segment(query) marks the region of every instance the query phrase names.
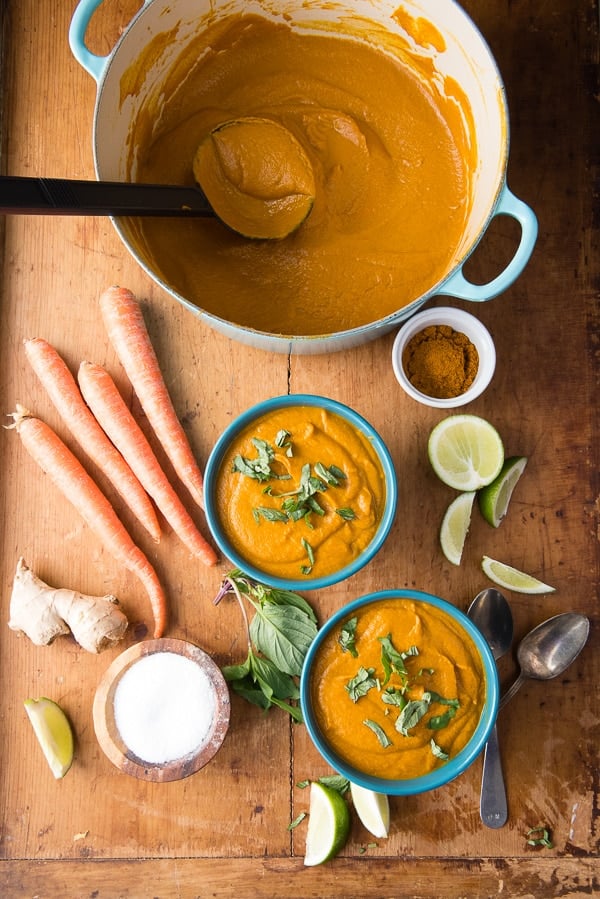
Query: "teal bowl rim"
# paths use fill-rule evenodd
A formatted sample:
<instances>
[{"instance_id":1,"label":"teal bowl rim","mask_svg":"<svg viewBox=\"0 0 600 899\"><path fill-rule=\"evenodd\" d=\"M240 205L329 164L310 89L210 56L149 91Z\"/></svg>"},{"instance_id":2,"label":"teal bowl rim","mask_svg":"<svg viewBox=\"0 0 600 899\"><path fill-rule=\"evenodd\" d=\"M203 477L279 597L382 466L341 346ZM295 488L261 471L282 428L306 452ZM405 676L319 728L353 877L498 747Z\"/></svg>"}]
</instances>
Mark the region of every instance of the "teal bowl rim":
<instances>
[{"instance_id":1,"label":"teal bowl rim","mask_svg":"<svg viewBox=\"0 0 600 899\"><path fill-rule=\"evenodd\" d=\"M315 394L288 394L267 399L245 410L230 423L218 439L209 456L204 473L204 499L206 520L212 536L223 555L250 577L269 586L293 591L314 590L337 584L353 575L371 561L386 540L395 518L398 492L396 473L390 453L382 438L371 424L357 412L348 406L336 400ZM281 578L267 573L247 562L230 544L222 530L214 497L214 488L222 459L233 438L255 419L273 410L289 406L308 406L321 407L347 420L367 437L376 451L384 472L386 495L383 516L375 535L363 552L350 564L337 571L323 577Z\"/></svg>"},{"instance_id":2,"label":"teal bowl rim","mask_svg":"<svg viewBox=\"0 0 600 899\"><path fill-rule=\"evenodd\" d=\"M303 666L300 684L300 704L305 724L312 741L321 755L336 772L356 784L372 791L389 795L413 795L429 791L445 785L463 773L479 755L486 743L496 720L499 701L499 680L495 661L489 645L479 630L463 612L444 599L422 591L406 589L390 589L361 596L338 610L319 630L308 651ZM467 744L456 756L440 767L422 777L392 780L365 774L340 758L327 742L319 727L313 712L310 694L310 673L316 655L324 639L334 628L353 614L356 610L381 599L409 598L435 606L448 614L463 627L475 644L481 656L486 680L486 701L478 724L473 735Z\"/></svg>"}]
</instances>

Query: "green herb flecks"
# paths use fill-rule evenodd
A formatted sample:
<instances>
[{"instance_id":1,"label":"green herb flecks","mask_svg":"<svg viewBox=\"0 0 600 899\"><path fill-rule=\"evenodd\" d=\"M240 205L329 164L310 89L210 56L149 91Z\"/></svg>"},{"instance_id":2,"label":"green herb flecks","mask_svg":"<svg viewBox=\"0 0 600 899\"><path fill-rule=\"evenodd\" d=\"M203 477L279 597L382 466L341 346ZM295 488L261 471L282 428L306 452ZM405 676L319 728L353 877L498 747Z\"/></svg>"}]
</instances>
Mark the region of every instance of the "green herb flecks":
<instances>
[{"instance_id":1,"label":"green herb flecks","mask_svg":"<svg viewBox=\"0 0 600 899\"><path fill-rule=\"evenodd\" d=\"M357 702L362 697L366 695L370 689L377 687L377 680L373 677L375 670L374 668L365 668L361 666L356 675L344 686L353 702Z\"/></svg>"},{"instance_id":2,"label":"green herb flecks","mask_svg":"<svg viewBox=\"0 0 600 899\"><path fill-rule=\"evenodd\" d=\"M356 633L356 628L358 619L356 616L349 619L342 625L338 639L338 642L344 652L349 652L354 658L358 657L358 652L355 645Z\"/></svg>"},{"instance_id":3,"label":"green herb flecks","mask_svg":"<svg viewBox=\"0 0 600 899\"><path fill-rule=\"evenodd\" d=\"M303 811L292 821L288 825L287 830L290 831L296 828L306 817L307 813Z\"/></svg>"},{"instance_id":4,"label":"green herb flecks","mask_svg":"<svg viewBox=\"0 0 600 899\"><path fill-rule=\"evenodd\" d=\"M254 437L252 443L258 453L253 459L237 454L233 460L232 471L265 483L263 494L281 500L280 507L266 506L259 506L252 509L254 519L258 524L263 520L275 523L303 521L310 530L314 529L313 516L323 517L326 513L318 498L318 494L324 493L330 488L339 487L347 478L345 472L336 465L326 465L320 460L313 465L306 463L302 466L298 486L294 489L283 492L274 492L272 481L292 480L289 472L277 473L273 465L276 461L276 450L284 450L288 457L293 457L292 433L284 429L279 429L274 440L275 448L265 440ZM352 521L357 517L353 508L341 506L334 511L345 521ZM312 574L314 560L310 549L309 564L300 566L303 575Z\"/></svg>"},{"instance_id":5,"label":"green herb flecks","mask_svg":"<svg viewBox=\"0 0 600 899\"><path fill-rule=\"evenodd\" d=\"M311 546L305 538L302 538L301 542L303 547L307 554L309 562L309 565L305 565L301 566L301 572L306 575L310 574L312 570L314 563L314 554L313 550Z\"/></svg>"},{"instance_id":6,"label":"green herb flecks","mask_svg":"<svg viewBox=\"0 0 600 899\"><path fill-rule=\"evenodd\" d=\"M418 655L418 650L416 646L412 646L409 650L402 652L397 651L392 643L391 634L386 635L388 636L377 638L382 645L381 656L382 664L384 671L384 675L383 686L387 684L393 671L399 675L405 686L408 682L408 672L406 668L405 661L409 657Z\"/></svg>"},{"instance_id":7,"label":"green herb flecks","mask_svg":"<svg viewBox=\"0 0 600 899\"><path fill-rule=\"evenodd\" d=\"M527 845L534 847L553 848L553 843L551 838L551 834L548 828L543 825L538 825L538 826L530 829L527 833Z\"/></svg>"},{"instance_id":8,"label":"green herb flecks","mask_svg":"<svg viewBox=\"0 0 600 899\"><path fill-rule=\"evenodd\" d=\"M262 482L274 479L281 480L286 480L290 479L289 473L278 474L274 471L271 465L275 457L275 452L272 446L264 440L257 438L252 438L252 443L257 451L257 456L253 459L246 458L239 454L234 457L232 468L232 472L237 472Z\"/></svg>"},{"instance_id":9,"label":"green herb flecks","mask_svg":"<svg viewBox=\"0 0 600 899\"><path fill-rule=\"evenodd\" d=\"M380 745L384 748L388 747L393 744L383 729L378 723L370 719L364 719L363 724L373 731L379 741Z\"/></svg>"},{"instance_id":10,"label":"green herb flecks","mask_svg":"<svg viewBox=\"0 0 600 899\"><path fill-rule=\"evenodd\" d=\"M295 721L302 722L302 715L297 702L299 695L298 680L307 651L317 632L316 616L308 603L300 596L292 592L268 587L253 581L236 568L225 579L214 601L217 605L227 594L234 593L242 612L248 639L248 653L242 664L224 666L222 670L225 678L235 692L249 702L265 710L277 706L288 712ZM255 614L250 622L244 599L250 604Z\"/></svg>"},{"instance_id":11,"label":"green herb flecks","mask_svg":"<svg viewBox=\"0 0 600 899\"><path fill-rule=\"evenodd\" d=\"M433 737L430 741L430 745L432 754L437 758L444 761L448 760L449 756L447 753L442 750L440 746L436 743Z\"/></svg>"}]
</instances>

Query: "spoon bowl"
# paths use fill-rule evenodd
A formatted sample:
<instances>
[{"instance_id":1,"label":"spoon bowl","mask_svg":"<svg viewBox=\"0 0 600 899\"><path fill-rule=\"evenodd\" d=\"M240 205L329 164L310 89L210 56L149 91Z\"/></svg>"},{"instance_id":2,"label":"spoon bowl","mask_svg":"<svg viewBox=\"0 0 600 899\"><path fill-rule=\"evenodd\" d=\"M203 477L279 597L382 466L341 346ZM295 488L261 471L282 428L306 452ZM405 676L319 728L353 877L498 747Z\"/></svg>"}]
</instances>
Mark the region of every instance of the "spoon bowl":
<instances>
[{"instance_id":1,"label":"spoon bowl","mask_svg":"<svg viewBox=\"0 0 600 899\"><path fill-rule=\"evenodd\" d=\"M518 677L502 698L500 704L500 709L513 697L526 679L549 680L562 674L573 662L586 644L589 633L589 619L580 613L566 612L552 617L541 623L525 636L518 647L517 658L521 669Z\"/></svg>"},{"instance_id":2,"label":"spoon bowl","mask_svg":"<svg viewBox=\"0 0 600 899\"><path fill-rule=\"evenodd\" d=\"M472 602L467 612L468 616L479 629L486 639L496 660L497 660L508 651L512 643L513 635L513 619L511 610L507 600L502 593L494 588L487 588L479 593Z\"/></svg>"}]
</instances>

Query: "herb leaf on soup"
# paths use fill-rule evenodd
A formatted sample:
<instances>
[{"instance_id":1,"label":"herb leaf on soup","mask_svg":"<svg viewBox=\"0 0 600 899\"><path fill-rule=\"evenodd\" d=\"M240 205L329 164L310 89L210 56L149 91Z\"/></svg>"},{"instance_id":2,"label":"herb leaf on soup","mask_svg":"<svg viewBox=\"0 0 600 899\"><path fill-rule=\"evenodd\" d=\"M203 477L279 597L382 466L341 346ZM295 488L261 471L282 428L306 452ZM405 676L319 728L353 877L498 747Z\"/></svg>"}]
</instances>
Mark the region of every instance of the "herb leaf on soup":
<instances>
[{"instance_id":1,"label":"herb leaf on soup","mask_svg":"<svg viewBox=\"0 0 600 899\"><path fill-rule=\"evenodd\" d=\"M366 695L372 688L377 686L377 680L373 677L375 670L374 668L365 668L361 666L356 675L344 686L353 702L357 702L362 697Z\"/></svg>"},{"instance_id":2,"label":"herb leaf on soup","mask_svg":"<svg viewBox=\"0 0 600 899\"><path fill-rule=\"evenodd\" d=\"M363 724L373 731L382 747L386 748L393 744L383 729L378 723L370 719L364 719Z\"/></svg>"},{"instance_id":3,"label":"herb leaf on soup","mask_svg":"<svg viewBox=\"0 0 600 899\"><path fill-rule=\"evenodd\" d=\"M339 644L341 647L343 652L349 652L354 658L358 657L358 652L356 648L355 641L356 629L358 618L356 616L349 619L342 625L338 639Z\"/></svg>"}]
</instances>

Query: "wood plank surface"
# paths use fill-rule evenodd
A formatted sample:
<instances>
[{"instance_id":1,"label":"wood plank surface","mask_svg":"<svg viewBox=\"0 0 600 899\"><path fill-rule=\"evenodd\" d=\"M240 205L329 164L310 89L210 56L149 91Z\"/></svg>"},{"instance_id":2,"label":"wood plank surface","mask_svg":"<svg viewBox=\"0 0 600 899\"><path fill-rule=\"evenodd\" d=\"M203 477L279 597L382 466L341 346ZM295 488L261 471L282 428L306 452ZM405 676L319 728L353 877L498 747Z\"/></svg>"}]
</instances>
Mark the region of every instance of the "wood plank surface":
<instances>
[{"instance_id":1,"label":"wood plank surface","mask_svg":"<svg viewBox=\"0 0 600 899\"><path fill-rule=\"evenodd\" d=\"M538 575L558 588L551 596L531 597L510 593L516 640L542 619L571 608L591 618L590 643L564 676L546 684L528 682L498 721L511 816L498 832L482 827L478 812L481 761L451 785L423 796L391 799L392 825L389 839L374 841L356 820L342 856L316 871L302 867L306 822L290 832L287 824L308 807L308 792L296 783L330 772L301 727L292 727L282 712L260 713L233 696L231 728L214 762L188 780L165 784L142 783L114 769L94 737L91 710L95 687L119 649L94 658L66 638L39 649L6 627L13 572L20 554L49 583L120 596L133 622L124 647L143 637L151 617L148 603L135 578L120 569L24 453L14 432L0 433L1 598L0 651L2 777L0 781L0 895L8 897L307 897L558 897L593 894L600 889L599 537L598 312L598 2L562 0L469 0L463 4L490 44L506 85L511 118L509 187L535 210L541 226L537 248L523 275L505 294L479 307L458 303L481 317L495 339L499 361L491 387L467 409L492 420L500 430L508 453L530 457L507 519L497 531L475 516L460 569L446 563L437 543L440 519L453 494L435 479L425 456L428 431L444 415L409 401L396 383L389 360L394 334L353 350L317 356L270 355L215 334L156 287L125 250L108 219L8 216L2 228L0 301L0 384L4 413L22 403L43 417L74 446L24 358L22 339L39 335L53 342L74 370L84 358L107 365L145 428L143 415L104 332L96 299L113 282L126 285L138 295L179 416L202 465L227 422L249 405L271 395L302 392L324 393L351 405L372 422L389 445L399 477L400 503L392 533L374 562L343 584L310 595L321 621L350 598L382 588L411 587L437 593L465 610L474 594L489 584L478 566L483 552ZM66 36L74 4L65 0L4 0L1 6L2 126L0 169L13 175L93 177L92 130L96 85L71 56ZM168 533L157 549L146 540L113 493L115 506L152 560L169 593L173 614L169 636L195 641L221 664L243 659L246 643L235 603L211 604L228 565L205 571ZM69 714L77 735L75 762L64 781L52 779L22 708L25 697L51 695ZM484 280L500 269L515 247L514 223L497 219L468 265L470 277ZM137 7L131 0L106 0L92 21L89 48L106 55ZM553 849L527 846L526 830L543 823L552 830ZM503 684L517 673L514 655L499 662Z\"/></svg>"}]
</instances>

